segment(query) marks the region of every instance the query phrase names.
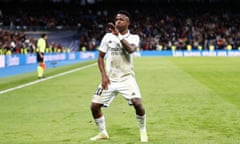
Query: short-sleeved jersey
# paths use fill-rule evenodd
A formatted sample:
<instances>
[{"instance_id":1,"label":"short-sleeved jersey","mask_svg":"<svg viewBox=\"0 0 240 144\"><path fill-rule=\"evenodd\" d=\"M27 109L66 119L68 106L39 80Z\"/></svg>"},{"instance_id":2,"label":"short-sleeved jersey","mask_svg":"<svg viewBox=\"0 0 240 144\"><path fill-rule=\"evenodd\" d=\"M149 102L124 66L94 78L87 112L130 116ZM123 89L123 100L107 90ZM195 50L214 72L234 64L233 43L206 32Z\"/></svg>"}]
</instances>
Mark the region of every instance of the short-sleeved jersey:
<instances>
[{"instance_id":1,"label":"short-sleeved jersey","mask_svg":"<svg viewBox=\"0 0 240 144\"><path fill-rule=\"evenodd\" d=\"M133 55L128 53L123 47L118 37L115 35L111 33L106 33L108 34L105 34L101 42L99 49L99 51L106 53L106 72L109 77L111 81L122 81L124 80L130 75L134 76L133 63ZM128 41L128 43L133 44L137 46L139 46L139 42L140 40L138 35L131 34L128 30L128 33L124 35L123 34L124 39Z\"/></svg>"}]
</instances>

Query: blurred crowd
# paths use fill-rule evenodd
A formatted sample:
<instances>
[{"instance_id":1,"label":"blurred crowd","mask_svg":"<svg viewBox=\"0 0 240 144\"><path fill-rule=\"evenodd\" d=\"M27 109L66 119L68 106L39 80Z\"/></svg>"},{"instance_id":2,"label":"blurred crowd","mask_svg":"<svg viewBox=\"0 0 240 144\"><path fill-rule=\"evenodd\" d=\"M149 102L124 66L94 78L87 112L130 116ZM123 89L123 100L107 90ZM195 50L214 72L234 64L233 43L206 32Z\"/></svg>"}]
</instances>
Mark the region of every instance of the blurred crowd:
<instances>
[{"instance_id":1,"label":"blurred crowd","mask_svg":"<svg viewBox=\"0 0 240 144\"><path fill-rule=\"evenodd\" d=\"M33 38L29 38L22 32L16 32L12 31L0 30L0 54L5 54L9 55L13 53L25 53L30 52L28 53L33 53L35 48L35 40Z\"/></svg>"},{"instance_id":2,"label":"blurred crowd","mask_svg":"<svg viewBox=\"0 0 240 144\"><path fill-rule=\"evenodd\" d=\"M29 36L23 32L19 31L0 30L0 55L22 54L36 53L36 45L38 38L36 38ZM57 43L52 42L47 44L46 53L61 52L69 52L69 49Z\"/></svg>"},{"instance_id":3,"label":"blurred crowd","mask_svg":"<svg viewBox=\"0 0 240 144\"><path fill-rule=\"evenodd\" d=\"M125 5L118 1L111 8L104 4L94 4L81 6L75 3L52 3L45 6L32 6L31 4L8 9L1 7L0 14L0 27L8 29L8 30L0 30L0 49L7 49L17 53L21 52L21 48L26 48L25 51L34 52L34 39L28 37L24 32L31 30L46 30L50 31L55 30L67 30L71 29L80 33L79 40L79 50L96 50L100 43L102 36L108 31L107 24L110 21L114 21L114 15L118 9L127 9L132 15L131 24L130 28L131 32L139 34L141 39L140 50L214 50L212 49L225 50L240 49L240 15L238 8L232 5L226 5L226 3L211 3L189 2L181 4L171 3L159 3L156 1L147 2L141 1L137 4L133 2L129 2Z\"/></svg>"}]
</instances>

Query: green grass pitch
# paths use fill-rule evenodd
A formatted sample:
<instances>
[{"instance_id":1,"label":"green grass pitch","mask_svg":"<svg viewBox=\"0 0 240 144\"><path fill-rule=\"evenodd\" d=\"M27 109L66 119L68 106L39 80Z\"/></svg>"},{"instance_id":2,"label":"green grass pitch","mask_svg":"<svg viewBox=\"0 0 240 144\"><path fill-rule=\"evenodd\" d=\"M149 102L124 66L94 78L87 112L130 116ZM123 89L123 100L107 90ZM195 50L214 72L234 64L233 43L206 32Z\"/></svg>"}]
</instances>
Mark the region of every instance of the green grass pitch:
<instances>
[{"instance_id":1,"label":"green grass pitch","mask_svg":"<svg viewBox=\"0 0 240 144\"><path fill-rule=\"evenodd\" d=\"M149 143L154 144L240 144L240 57L147 57L141 58L139 57L134 59L135 70L138 83L142 93L143 101L147 114L147 126L149 137ZM128 106L125 100L119 94L109 108L103 109L105 115L107 128L111 139L97 142L92 142L87 139L95 135L98 131L92 118L89 107L92 95L100 81L100 75L96 64L95 66L42 82L6 93L0 95L0 144L93 144L97 143L114 144L139 144L139 132L133 108ZM0 91L24 83L36 80L36 73L31 73L23 75L0 79ZM47 71L48 77L68 70L97 62L91 61L84 63L76 64L69 66L53 68Z\"/></svg>"}]
</instances>

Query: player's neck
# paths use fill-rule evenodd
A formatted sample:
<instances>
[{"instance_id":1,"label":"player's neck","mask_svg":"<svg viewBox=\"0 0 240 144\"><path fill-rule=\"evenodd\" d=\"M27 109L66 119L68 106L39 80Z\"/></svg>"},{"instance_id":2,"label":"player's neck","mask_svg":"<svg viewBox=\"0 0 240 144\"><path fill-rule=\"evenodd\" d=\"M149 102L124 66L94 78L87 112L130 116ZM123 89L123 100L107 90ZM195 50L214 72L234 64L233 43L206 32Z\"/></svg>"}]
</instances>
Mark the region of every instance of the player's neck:
<instances>
[{"instance_id":1,"label":"player's neck","mask_svg":"<svg viewBox=\"0 0 240 144\"><path fill-rule=\"evenodd\" d=\"M124 35L128 33L128 29L126 29L120 32L118 32L122 35Z\"/></svg>"}]
</instances>

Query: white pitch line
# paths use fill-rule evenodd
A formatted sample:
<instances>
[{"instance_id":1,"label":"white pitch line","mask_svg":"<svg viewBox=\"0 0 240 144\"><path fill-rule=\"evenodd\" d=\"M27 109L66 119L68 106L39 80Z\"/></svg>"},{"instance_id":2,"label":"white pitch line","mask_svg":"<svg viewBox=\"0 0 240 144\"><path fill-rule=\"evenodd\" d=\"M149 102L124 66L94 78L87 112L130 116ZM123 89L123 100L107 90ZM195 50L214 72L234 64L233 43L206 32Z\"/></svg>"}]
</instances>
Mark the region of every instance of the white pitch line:
<instances>
[{"instance_id":1,"label":"white pitch line","mask_svg":"<svg viewBox=\"0 0 240 144\"><path fill-rule=\"evenodd\" d=\"M38 80L24 84L8 89L1 91L0 90L0 94L2 94L12 91L22 88L36 84L40 82L44 81L58 77L68 74L81 70L91 67L96 65L96 63L88 65L78 68L68 71L61 73L51 76L47 77L43 79Z\"/></svg>"}]
</instances>

